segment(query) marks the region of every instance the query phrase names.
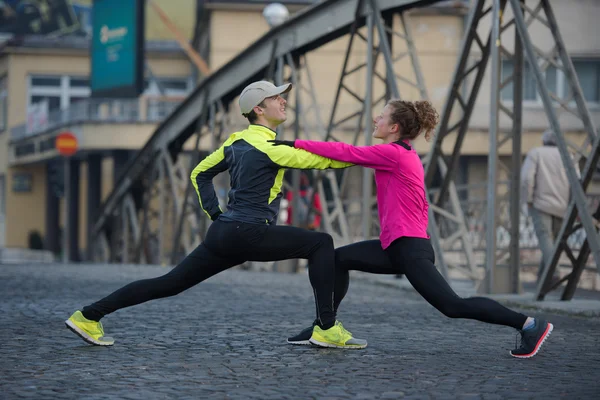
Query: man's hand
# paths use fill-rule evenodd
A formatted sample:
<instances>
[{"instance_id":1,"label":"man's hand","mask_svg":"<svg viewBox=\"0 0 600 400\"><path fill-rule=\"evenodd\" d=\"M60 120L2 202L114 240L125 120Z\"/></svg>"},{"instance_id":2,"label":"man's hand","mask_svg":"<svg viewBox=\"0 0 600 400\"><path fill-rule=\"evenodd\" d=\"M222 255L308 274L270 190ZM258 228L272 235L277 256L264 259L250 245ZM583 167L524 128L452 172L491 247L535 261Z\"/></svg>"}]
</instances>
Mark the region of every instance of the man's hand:
<instances>
[{"instance_id":1,"label":"man's hand","mask_svg":"<svg viewBox=\"0 0 600 400\"><path fill-rule=\"evenodd\" d=\"M218 211L210 217L212 221L216 221L218 218L222 213L221 211Z\"/></svg>"},{"instance_id":2,"label":"man's hand","mask_svg":"<svg viewBox=\"0 0 600 400\"><path fill-rule=\"evenodd\" d=\"M273 143L271 144L274 146L283 145L291 147L295 147L295 140L290 141L286 140L268 140L267 142Z\"/></svg>"}]
</instances>

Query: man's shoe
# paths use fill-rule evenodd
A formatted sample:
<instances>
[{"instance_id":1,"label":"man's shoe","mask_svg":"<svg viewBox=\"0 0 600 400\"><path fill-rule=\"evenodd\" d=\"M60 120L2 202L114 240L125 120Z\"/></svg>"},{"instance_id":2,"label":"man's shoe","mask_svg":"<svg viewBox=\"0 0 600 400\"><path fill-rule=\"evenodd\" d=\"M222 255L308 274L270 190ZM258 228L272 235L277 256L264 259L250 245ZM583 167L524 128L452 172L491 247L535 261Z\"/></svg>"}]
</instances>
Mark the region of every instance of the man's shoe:
<instances>
[{"instance_id":1,"label":"man's shoe","mask_svg":"<svg viewBox=\"0 0 600 400\"><path fill-rule=\"evenodd\" d=\"M546 340L553 330L553 325L547 321L535 319L535 326L526 330L520 330L521 338L521 342L520 347L513 350L509 353L514 357L519 358L530 358L536 355L544 342Z\"/></svg>"},{"instance_id":2,"label":"man's shoe","mask_svg":"<svg viewBox=\"0 0 600 400\"><path fill-rule=\"evenodd\" d=\"M309 341L313 344L322 347L342 348L349 349L362 349L367 347L367 341L353 338L351 333L344 328L341 322L336 321L334 326L326 330L323 329L317 325L314 327L312 335Z\"/></svg>"},{"instance_id":3,"label":"man's shoe","mask_svg":"<svg viewBox=\"0 0 600 400\"><path fill-rule=\"evenodd\" d=\"M317 325L315 320L315 322L310 327L306 328L296 335L287 339L287 343L295 345L310 345L310 339L313 333L313 328Z\"/></svg>"},{"instance_id":4,"label":"man's shoe","mask_svg":"<svg viewBox=\"0 0 600 400\"><path fill-rule=\"evenodd\" d=\"M101 346L110 346L114 344L114 339L108 337L104 337L104 330L101 322L89 320L84 317L82 313L78 310L67 320L65 322L66 326L85 341L91 344Z\"/></svg>"}]
</instances>

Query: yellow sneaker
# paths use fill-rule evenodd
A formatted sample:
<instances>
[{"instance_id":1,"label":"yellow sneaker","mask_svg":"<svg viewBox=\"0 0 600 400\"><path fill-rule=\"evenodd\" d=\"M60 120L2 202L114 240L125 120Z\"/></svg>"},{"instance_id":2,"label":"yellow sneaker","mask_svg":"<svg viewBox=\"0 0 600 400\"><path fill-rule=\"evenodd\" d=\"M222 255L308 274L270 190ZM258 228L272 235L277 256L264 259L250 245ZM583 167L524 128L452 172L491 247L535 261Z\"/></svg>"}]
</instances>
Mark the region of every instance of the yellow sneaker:
<instances>
[{"instance_id":1,"label":"yellow sneaker","mask_svg":"<svg viewBox=\"0 0 600 400\"><path fill-rule=\"evenodd\" d=\"M110 346L114 344L114 339L109 337L104 337L104 330L101 322L94 321L86 319L78 309L65 323L68 328L88 343L100 346Z\"/></svg>"},{"instance_id":2,"label":"yellow sneaker","mask_svg":"<svg viewBox=\"0 0 600 400\"><path fill-rule=\"evenodd\" d=\"M336 321L334 326L326 330L324 330L317 325L314 326L312 335L309 341L313 344L318 346L325 347L356 349L362 349L367 347L367 341L365 340L353 338L352 334L344 328L341 322Z\"/></svg>"}]
</instances>

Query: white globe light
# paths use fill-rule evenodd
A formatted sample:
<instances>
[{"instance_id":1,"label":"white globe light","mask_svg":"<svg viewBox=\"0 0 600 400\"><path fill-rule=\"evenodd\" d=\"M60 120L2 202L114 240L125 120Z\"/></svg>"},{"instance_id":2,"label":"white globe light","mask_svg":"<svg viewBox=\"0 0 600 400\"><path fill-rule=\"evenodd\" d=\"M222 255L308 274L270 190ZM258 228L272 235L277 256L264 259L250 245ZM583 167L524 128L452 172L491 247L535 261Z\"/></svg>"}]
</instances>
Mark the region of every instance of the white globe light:
<instances>
[{"instance_id":1,"label":"white globe light","mask_svg":"<svg viewBox=\"0 0 600 400\"><path fill-rule=\"evenodd\" d=\"M272 27L279 25L283 23L287 20L289 16L289 12L287 8L283 4L279 3L271 3L264 8L263 13L264 18L266 19L268 24Z\"/></svg>"}]
</instances>

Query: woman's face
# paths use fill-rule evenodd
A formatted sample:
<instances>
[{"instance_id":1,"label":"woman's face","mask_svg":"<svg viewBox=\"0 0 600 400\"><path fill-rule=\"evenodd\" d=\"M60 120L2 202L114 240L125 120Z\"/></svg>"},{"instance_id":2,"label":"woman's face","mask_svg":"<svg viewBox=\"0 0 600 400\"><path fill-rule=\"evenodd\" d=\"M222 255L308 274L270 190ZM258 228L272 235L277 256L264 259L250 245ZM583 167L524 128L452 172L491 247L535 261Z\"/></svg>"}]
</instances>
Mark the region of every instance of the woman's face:
<instances>
[{"instance_id":1,"label":"woman's face","mask_svg":"<svg viewBox=\"0 0 600 400\"><path fill-rule=\"evenodd\" d=\"M382 113L373 120L374 126L373 137L379 139L383 140L386 142L392 142L398 140L400 136L399 128L400 130L399 124L392 123L390 118L393 111L391 105L386 105L383 110Z\"/></svg>"}]
</instances>

